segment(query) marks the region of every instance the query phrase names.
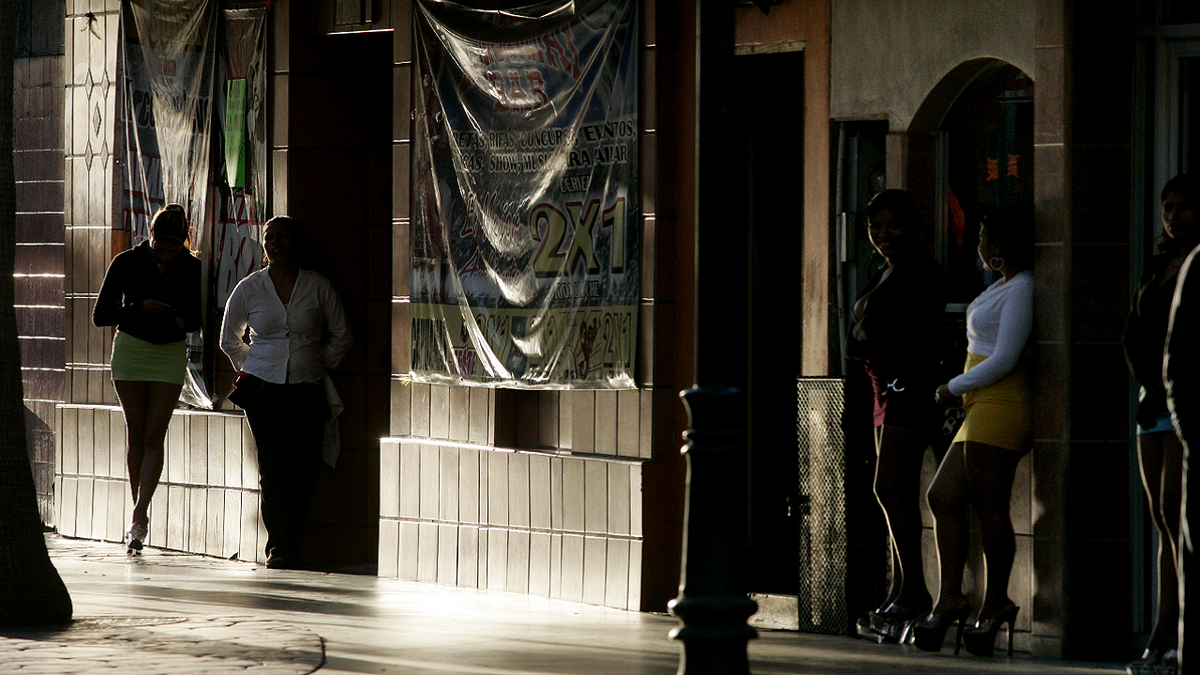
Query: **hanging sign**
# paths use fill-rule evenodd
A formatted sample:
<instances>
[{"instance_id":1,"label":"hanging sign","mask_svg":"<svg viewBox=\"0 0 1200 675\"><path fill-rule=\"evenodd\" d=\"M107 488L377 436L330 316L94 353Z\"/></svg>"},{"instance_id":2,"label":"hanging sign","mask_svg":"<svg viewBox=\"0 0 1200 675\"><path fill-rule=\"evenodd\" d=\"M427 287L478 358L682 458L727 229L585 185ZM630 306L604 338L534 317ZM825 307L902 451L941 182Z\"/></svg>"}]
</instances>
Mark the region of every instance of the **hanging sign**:
<instances>
[{"instance_id":1,"label":"hanging sign","mask_svg":"<svg viewBox=\"0 0 1200 675\"><path fill-rule=\"evenodd\" d=\"M638 63L636 5L632 0L547 4L500 11L474 10L449 2L417 1L417 94L413 149L411 254L412 378L423 382L562 388L633 388L640 275L637 94Z\"/></svg>"}]
</instances>

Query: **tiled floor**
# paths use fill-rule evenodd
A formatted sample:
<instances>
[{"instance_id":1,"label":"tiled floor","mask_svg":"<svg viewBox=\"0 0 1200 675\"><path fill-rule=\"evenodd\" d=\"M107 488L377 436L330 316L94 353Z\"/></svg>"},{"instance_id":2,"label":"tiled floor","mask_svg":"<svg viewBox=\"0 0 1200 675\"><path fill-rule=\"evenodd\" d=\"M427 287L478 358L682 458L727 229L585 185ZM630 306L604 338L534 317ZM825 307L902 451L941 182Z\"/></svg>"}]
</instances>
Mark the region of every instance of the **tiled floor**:
<instances>
[{"instance_id":1,"label":"tiled floor","mask_svg":"<svg viewBox=\"0 0 1200 675\"><path fill-rule=\"evenodd\" d=\"M71 592L77 617L182 617L200 619L245 617L288 625L322 637L327 658L318 673L332 675L379 673L502 675L669 675L678 669L680 647L666 636L677 623L670 617L629 612L507 593L478 591L373 577L270 570L256 564L148 550L140 559L127 559L119 546L50 537L52 555ZM1117 664L1076 664L1019 657L985 659L921 653L910 648L872 645L852 638L764 630L750 645L751 672L759 675L884 673L949 675L970 673L1091 675L1123 673Z\"/></svg>"}]
</instances>

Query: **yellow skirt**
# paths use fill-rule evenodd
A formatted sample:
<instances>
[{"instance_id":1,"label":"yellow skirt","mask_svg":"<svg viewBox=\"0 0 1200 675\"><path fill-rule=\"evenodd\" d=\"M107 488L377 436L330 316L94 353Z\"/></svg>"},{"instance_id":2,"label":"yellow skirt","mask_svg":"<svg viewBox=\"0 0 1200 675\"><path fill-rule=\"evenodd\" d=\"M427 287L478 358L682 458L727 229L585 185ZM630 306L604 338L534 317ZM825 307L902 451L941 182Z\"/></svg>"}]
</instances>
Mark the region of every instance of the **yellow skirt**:
<instances>
[{"instance_id":1,"label":"yellow skirt","mask_svg":"<svg viewBox=\"0 0 1200 675\"><path fill-rule=\"evenodd\" d=\"M999 381L981 389L965 393L963 399L965 418L953 442L971 441L1024 453L1030 449L1032 442L1032 423L1031 390L1028 372L1023 358L1015 370ZM982 363L987 357L968 353L964 373Z\"/></svg>"}]
</instances>

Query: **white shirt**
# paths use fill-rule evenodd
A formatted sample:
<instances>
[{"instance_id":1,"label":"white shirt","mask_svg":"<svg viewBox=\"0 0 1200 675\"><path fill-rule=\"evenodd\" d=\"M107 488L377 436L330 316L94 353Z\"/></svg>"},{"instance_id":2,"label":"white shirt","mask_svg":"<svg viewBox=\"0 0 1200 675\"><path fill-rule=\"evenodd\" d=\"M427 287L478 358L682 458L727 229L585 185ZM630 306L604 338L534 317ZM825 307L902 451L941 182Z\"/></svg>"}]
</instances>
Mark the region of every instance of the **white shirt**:
<instances>
[{"instance_id":1,"label":"white shirt","mask_svg":"<svg viewBox=\"0 0 1200 675\"><path fill-rule=\"evenodd\" d=\"M289 303L285 305L281 300L265 268L246 277L237 285L227 301L221 333L221 348L230 358L235 368L276 384L322 381L328 369L337 367L353 343L342 306L329 280L317 272L300 269ZM328 330L331 339L322 346L323 327ZM242 340L247 326L250 330L249 346Z\"/></svg>"},{"instance_id":2,"label":"white shirt","mask_svg":"<svg viewBox=\"0 0 1200 675\"><path fill-rule=\"evenodd\" d=\"M957 395L983 388L1001 380L1016 368L1032 331L1034 281L1032 271L1027 270L1017 274L1006 282L1002 278L991 285L969 304L967 311L967 352L987 358L972 369L952 379L948 384L950 392Z\"/></svg>"}]
</instances>

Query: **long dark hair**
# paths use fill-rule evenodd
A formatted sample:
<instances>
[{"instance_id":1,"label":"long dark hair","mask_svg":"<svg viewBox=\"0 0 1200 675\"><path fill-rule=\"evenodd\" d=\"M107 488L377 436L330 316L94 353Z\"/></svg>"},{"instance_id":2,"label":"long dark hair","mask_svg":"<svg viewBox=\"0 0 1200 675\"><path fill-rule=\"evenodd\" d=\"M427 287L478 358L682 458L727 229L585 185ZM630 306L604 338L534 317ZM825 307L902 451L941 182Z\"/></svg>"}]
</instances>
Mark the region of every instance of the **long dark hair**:
<instances>
[{"instance_id":1,"label":"long dark hair","mask_svg":"<svg viewBox=\"0 0 1200 675\"><path fill-rule=\"evenodd\" d=\"M907 235L911 236L914 241L919 238L921 221L919 212L914 199L908 192L900 189L887 189L875 195L868 203L865 210L868 219L874 218L880 211L889 210L902 222Z\"/></svg>"},{"instance_id":2,"label":"long dark hair","mask_svg":"<svg viewBox=\"0 0 1200 675\"><path fill-rule=\"evenodd\" d=\"M990 243L998 245L1001 251L1000 255L1006 262L1022 269L1032 269L1034 260L1034 221L1032 205L1023 204L1017 206L996 208L989 212L982 221Z\"/></svg>"},{"instance_id":3,"label":"long dark hair","mask_svg":"<svg viewBox=\"0 0 1200 675\"><path fill-rule=\"evenodd\" d=\"M1160 194L1160 203L1165 202L1168 196L1174 192L1182 193L1193 209L1200 212L1200 181L1188 174L1179 174L1167 181ZM1166 235L1164 231L1156 248L1159 253L1172 255L1179 254L1181 247L1180 242Z\"/></svg>"},{"instance_id":4,"label":"long dark hair","mask_svg":"<svg viewBox=\"0 0 1200 675\"><path fill-rule=\"evenodd\" d=\"M150 231L156 237L164 239L175 239L183 243L190 238L190 224L183 206L179 204L172 203L158 210L154 215L151 222Z\"/></svg>"}]
</instances>

